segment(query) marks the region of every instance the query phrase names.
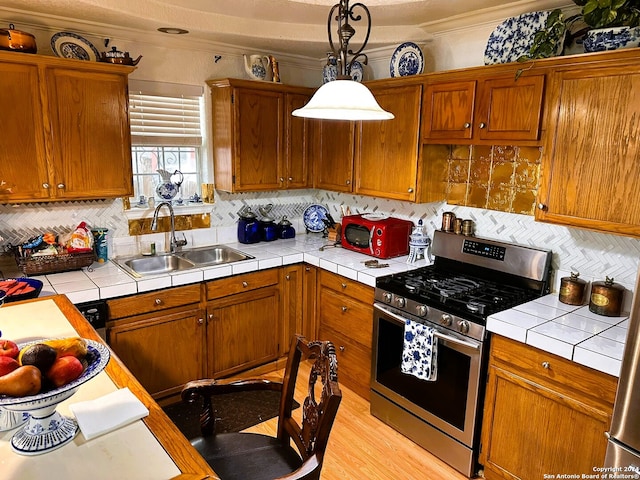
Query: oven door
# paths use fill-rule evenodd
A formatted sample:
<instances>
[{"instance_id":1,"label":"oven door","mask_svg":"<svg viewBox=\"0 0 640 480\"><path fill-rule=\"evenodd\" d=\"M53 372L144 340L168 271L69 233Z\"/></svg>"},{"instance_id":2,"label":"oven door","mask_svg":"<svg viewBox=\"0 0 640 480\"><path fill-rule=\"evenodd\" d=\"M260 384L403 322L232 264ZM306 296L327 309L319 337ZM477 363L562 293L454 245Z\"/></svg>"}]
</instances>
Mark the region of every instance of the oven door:
<instances>
[{"instance_id":1,"label":"oven door","mask_svg":"<svg viewBox=\"0 0 640 480\"><path fill-rule=\"evenodd\" d=\"M481 389L480 385L483 350L483 343L441 328L432 323L413 317L412 320L422 322L435 328L438 341L437 379L433 381L426 381L401 372L401 363L404 340L404 329L406 314L390 308L386 305L375 303L374 308L374 320L371 387L374 391L467 446L472 447L476 438L476 416L478 412Z\"/></svg>"}]
</instances>

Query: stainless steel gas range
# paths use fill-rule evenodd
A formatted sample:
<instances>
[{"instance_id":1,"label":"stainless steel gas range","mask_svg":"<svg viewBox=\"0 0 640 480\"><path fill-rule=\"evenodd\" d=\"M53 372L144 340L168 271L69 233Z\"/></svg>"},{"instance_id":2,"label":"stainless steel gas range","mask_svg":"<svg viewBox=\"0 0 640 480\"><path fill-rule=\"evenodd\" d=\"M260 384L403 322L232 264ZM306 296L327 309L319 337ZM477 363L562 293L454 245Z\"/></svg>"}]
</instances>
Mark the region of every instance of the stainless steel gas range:
<instances>
[{"instance_id":1,"label":"stainless steel gas range","mask_svg":"<svg viewBox=\"0 0 640 480\"><path fill-rule=\"evenodd\" d=\"M371 394L371 413L470 478L476 473L488 349L488 338L485 328L487 316L549 293L551 251L504 242L435 231L432 248L435 259L433 265L378 278L375 291ZM408 320L434 328L432 333L437 342L437 379L432 382L401 372L405 327Z\"/></svg>"}]
</instances>

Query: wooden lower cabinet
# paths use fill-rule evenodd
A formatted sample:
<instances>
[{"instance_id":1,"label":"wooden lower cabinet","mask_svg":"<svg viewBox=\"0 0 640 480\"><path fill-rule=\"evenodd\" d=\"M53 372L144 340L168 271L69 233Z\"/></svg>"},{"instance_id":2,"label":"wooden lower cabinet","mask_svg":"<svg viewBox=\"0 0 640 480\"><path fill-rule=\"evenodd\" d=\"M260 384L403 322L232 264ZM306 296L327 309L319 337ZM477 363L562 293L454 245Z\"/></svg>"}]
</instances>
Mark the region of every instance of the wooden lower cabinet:
<instances>
[{"instance_id":1,"label":"wooden lower cabinet","mask_svg":"<svg viewBox=\"0 0 640 480\"><path fill-rule=\"evenodd\" d=\"M108 343L113 350L145 388L156 399L162 399L179 393L183 385L190 380L201 378L204 374L205 356L205 330L204 311L199 308L200 294L200 285L192 285L118 299L108 301L111 317L107 326Z\"/></svg>"},{"instance_id":2,"label":"wooden lower cabinet","mask_svg":"<svg viewBox=\"0 0 640 480\"><path fill-rule=\"evenodd\" d=\"M282 329L280 300L279 269L273 269L229 277L225 279L211 281L206 284L207 300L207 350L208 354L207 377L218 378L226 376L276 360L279 354Z\"/></svg>"},{"instance_id":3,"label":"wooden lower cabinet","mask_svg":"<svg viewBox=\"0 0 640 480\"><path fill-rule=\"evenodd\" d=\"M480 463L484 465L485 479L543 479L545 474L593 474L593 468L603 466L607 440L604 434L609 428L617 384L616 378L512 340L494 335L492 342L482 432Z\"/></svg>"},{"instance_id":4,"label":"wooden lower cabinet","mask_svg":"<svg viewBox=\"0 0 640 480\"><path fill-rule=\"evenodd\" d=\"M373 324L373 288L360 283L320 269L318 273L317 297L318 339L329 340L333 342L337 350L338 366L338 379L339 383L346 385L359 395L368 400L370 389L371 363L371 351Z\"/></svg>"}]
</instances>

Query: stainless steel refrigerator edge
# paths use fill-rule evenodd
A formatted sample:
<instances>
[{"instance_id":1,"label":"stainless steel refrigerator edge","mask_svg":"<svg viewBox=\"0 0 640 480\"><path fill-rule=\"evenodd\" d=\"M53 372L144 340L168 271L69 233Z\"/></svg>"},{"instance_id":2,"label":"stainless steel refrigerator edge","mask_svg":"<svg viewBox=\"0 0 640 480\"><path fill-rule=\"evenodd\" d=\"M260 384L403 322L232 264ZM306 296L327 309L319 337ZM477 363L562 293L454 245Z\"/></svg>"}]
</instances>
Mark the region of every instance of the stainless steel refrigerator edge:
<instances>
[{"instance_id":1,"label":"stainless steel refrigerator edge","mask_svg":"<svg viewBox=\"0 0 640 480\"><path fill-rule=\"evenodd\" d=\"M616 396L605 460L605 467L619 468L619 472L631 473L635 472L640 473L640 271L636 283L630 315L629 325Z\"/></svg>"}]
</instances>

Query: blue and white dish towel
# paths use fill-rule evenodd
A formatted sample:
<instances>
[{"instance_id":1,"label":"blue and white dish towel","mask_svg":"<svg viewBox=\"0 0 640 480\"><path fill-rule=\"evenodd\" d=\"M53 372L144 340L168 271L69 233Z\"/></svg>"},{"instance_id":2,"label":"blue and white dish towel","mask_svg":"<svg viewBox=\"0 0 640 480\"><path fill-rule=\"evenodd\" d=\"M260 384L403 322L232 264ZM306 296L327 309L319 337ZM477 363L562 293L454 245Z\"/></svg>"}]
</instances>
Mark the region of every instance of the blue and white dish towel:
<instances>
[{"instance_id":1,"label":"blue and white dish towel","mask_svg":"<svg viewBox=\"0 0 640 480\"><path fill-rule=\"evenodd\" d=\"M405 322L403 352L402 356L401 369L403 373L412 375L423 380L430 381L435 381L437 378L437 339L434 328L407 319Z\"/></svg>"}]
</instances>

